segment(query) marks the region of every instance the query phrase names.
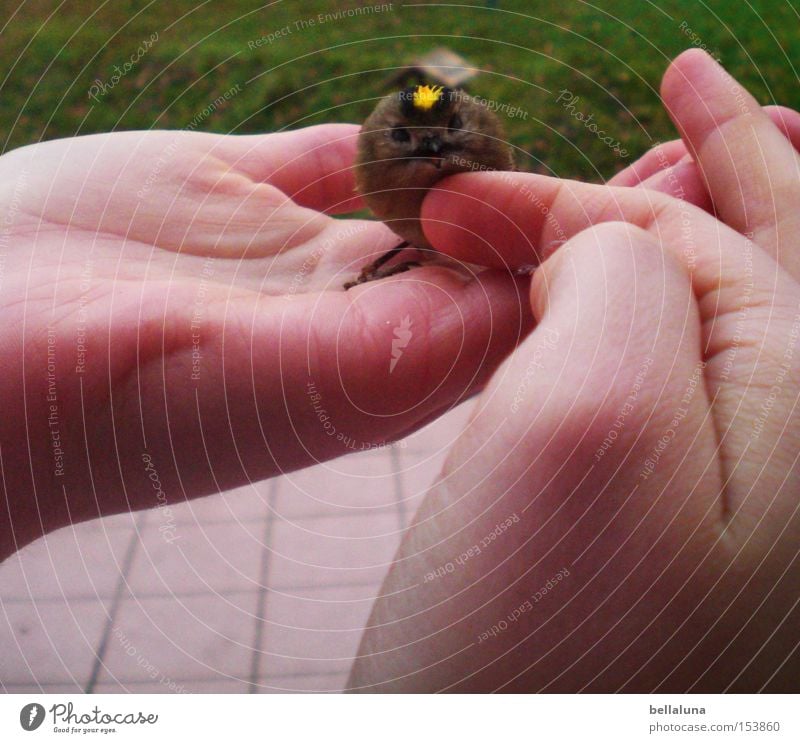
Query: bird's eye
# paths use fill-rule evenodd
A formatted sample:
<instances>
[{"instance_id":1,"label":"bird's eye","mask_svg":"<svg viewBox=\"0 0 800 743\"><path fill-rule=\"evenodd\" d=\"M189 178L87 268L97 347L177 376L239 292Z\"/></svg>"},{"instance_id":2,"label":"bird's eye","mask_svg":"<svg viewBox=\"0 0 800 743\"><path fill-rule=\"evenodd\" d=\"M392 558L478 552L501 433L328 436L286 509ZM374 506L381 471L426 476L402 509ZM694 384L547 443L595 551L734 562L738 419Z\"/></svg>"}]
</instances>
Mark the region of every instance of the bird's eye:
<instances>
[{"instance_id":1,"label":"bird's eye","mask_svg":"<svg viewBox=\"0 0 800 743\"><path fill-rule=\"evenodd\" d=\"M407 129L403 127L399 126L394 126L391 131L391 136L394 141L401 142L408 142L410 139L410 135Z\"/></svg>"},{"instance_id":2,"label":"bird's eye","mask_svg":"<svg viewBox=\"0 0 800 743\"><path fill-rule=\"evenodd\" d=\"M448 128L452 130L455 129L462 129L463 123L461 117L456 112L451 118L448 124Z\"/></svg>"}]
</instances>

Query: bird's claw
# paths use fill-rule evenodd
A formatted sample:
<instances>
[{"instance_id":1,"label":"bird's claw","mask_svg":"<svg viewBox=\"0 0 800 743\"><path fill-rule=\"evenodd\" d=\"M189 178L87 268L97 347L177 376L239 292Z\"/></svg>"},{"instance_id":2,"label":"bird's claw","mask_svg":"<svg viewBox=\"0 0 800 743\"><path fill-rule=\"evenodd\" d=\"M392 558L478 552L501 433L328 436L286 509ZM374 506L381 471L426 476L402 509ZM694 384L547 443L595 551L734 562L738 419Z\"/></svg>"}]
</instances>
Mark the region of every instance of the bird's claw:
<instances>
[{"instance_id":1,"label":"bird's claw","mask_svg":"<svg viewBox=\"0 0 800 743\"><path fill-rule=\"evenodd\" d=\"M342 286L346 290L364 283L385 278L410 270L412 268L419 267L423 264L417 261L408 261L396 265L384 271L379 271L371 272L363 271L356 280L347 282Z\"/></svg>"}]
</instances>

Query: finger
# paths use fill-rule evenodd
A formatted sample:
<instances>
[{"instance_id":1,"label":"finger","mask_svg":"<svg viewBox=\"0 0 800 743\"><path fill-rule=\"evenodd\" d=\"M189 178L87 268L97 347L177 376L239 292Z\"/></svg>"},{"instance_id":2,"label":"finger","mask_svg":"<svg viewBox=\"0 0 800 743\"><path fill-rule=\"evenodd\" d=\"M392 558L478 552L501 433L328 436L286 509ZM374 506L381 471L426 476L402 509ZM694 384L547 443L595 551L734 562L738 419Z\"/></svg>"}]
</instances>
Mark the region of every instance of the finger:
<instances>
[{"instance_id":1,"label":"finger","mask_svg":"<svg viewBox=\"0 0 800 743\"><path fill-rule=\"evenodd\" d=\"M293 293L294 285L280 298L206 281L202 321L197 316L197 280L171 282L168 290L157 288L122 308L134 320L116 323L112 351L104 306L93 306L87 354L93 354L92 399L78 414L63 414L74 433L81 424L90 431L86 454L97 466L77 468L68 473L65 487L80 493L95 486L102 499L85 499L64 522L152 506L152 497L141 487L119 488L118 481L141 483L144 471L138 456L121 464L113 453L121 441L154 452L163 488L180 499L236 487L407 435L436 412L472 394L528 330L531 318L522 283L494 271L467 285L445 270L425 269L425 281L396 278L359 293ZM75 391L83 377L74 373L65 382L66 400L84 402ZM71 317L66 315L52 333L72 334ZM141 404L142 417L129 411L131 399ZM63 515L63 497L55 510Z\"/></svg>"},{"instance_id":2,"label":"finger","mask_svg":"<svg viewBox=\"0 0 800 743\"><path fill-rule=\"evenodd\" d=\"M278 188L299 205L330 213L340 213L354 211L364 206L355 191L355 182L352 167L355 157L359 126L349 124L325 124L292 131L256 136L226 137L219 150L232 167L246 174L255 181L268 183Z\"/></svg>"},{"instance_id":3,"label":"finger","mask_svg":"<svg viewBox=\"0 0 800 743\"><path fill-rule=\"evenodd\" d=\"M789 140L796 151L800 151L800 113L788 107L775 105L762 108L785 137Z\"/></svg>"},{"instance_id":4,"label":"finger","mask_svg":"<svg viewBox=\"0 0 800 743\"><path fill-rule=\"evenodd\" d=\"M698 208L649 189L601 186L525 173L488 172L456 175L443 181L426 196L422 210L423 228L434 247L447 254L467 262L515 269L536 264L582 230L602 222L623 221L642 227L657 237L667 250L691 273L695 290L700 298L709 292L720 290L719 305L708 306L708 311L737 310L744 293L752 293L752 286L745 290L744 285L752 279L758 287L775 285L774 261L738 233Z\"/></svg>"},{"instance_id":5,"label":"finger","mask_svg":"<svg viewBox=\"0 0 800 743\"><path fill-rule=\"evenodd\" d=\"M699 173L697 165L688 153L678 162L654 173L637 185L640 187L658 191L674 198L686 201L710 213L713 207L710 196Z\"/></svg>"},{"instance_id":6,"label":"finger","mask_svg":"<svg viewBox=\"0 0 800 743\"><path fill-rule=\"evenodd\" d=\"M682 140L678 139L663 143L657 144L636 161L618 173L608 181L608 185L621 186L635 186L656 173L680 161L689 152Z\"/></svg>"},{"instance_id":7,"label":"finger","mask_svg":"<svg viewBox=\"0 0 800 743\"><path fill-rule=\"evenodd\" d=\"M325 228L332 220L314 208L299 207L290 197L327 211L346 210L357 207L350 167L357 128L345 125L312 128L273 136L238 137L183 131L124 132L50 141L33 148L21 148L3 162L7 171L22 168L28 175L26 181L31 193L29 212L51 223L69 224L71 228L116 235L128 241L145 243L167 250L221 257L241 257L245 255L271 255L304 242Z\"/></svg>"},{"instance_id":8,"label":"finger","mask_svg":"<svg viewBox=\"0 0 800 743\"><path fill-rule=\"evenodd\" d=\"M625 186L636 186L645 182L662 171L687 161L688 149L682 140L678 139L661 144L657 144L635 162L617 174L608 181L608 185ZM763 109L796 150L800 150L800 113L784 106L767 106ZM679 177L680 183L685 182Z\"/></svg>"},{"instance_id":9,"label":"finger","mask_svg":"<svg viewBox=\"0 0 800 743\"><path fill-rule=\"evenodd\" d=\"M664 103L696 161L720 217L740 233L749 235L771 255L779 260L794 276L800 276L800 255L795 241L800 225L800 156L751 95L745 90L707 54L699 50L690 50L679 56L667 70L660 89Z\"/></svg>"},{"instance_id":10,"label":"finger","mask_svg":"<svg viewBox=\"0 0 800 743\"><path fill-rule=\"evenodd\" d=\"M652 189L691 203L712 213L713 205L697 165L682 140L675 140L662 145L658 144L635 163L622 171L609 181L609 185L636 186ZM800 146L800 114L788 108L777 106L771 106L763 109L797 151Z\"/></svg>"},{"instance_id":11,"label":"finger","mask_svg":"<svg viewBox=\"0 0 800 743\"><path fill-rule=\"evenodd\" d=\"M718 491L715 468L703 468L716 447L702 390L688 403L680 403L698 362L699 316L685 272L665 255L652 234L618 222L585 230L544 264L534 280L531 301L541 324L498 370L477 402L475 414L453 448L440 479L422 505L381 590L359 650L351 684L377 691L456 691L523 690L578 691L611 665L615 666L592 691L612 691L627 682L636 668L650 661L654 642L669 624L686 618L669 600L694 566L685 562L693 552L685 532L708 536L708 505ZM642 464L670 425L673 410L685 408L680 438L673 441L644 486ZM696 448L686 466L689 497L670 497L666 488L675 469L666 461L681 462L693 444ZM617 638L635 635L652 620L647 640L632 648ZM434 571L441 565L453 564L474 545L484 545L440 578ZM664 316L684 332L658 332ZM543 585L557 593L557 601L539 601ZM534 595L531 607L508 620L509 613ZM495 532L504 523L503 533L486 548L484 536ZM671 671L668 661L660 658L654 676ZM653 581L674 562L667 580ZM633 610L639 601L646 617ZM600 641L613 630L613 641Z\"/></svg>"},{"instance_id":12,"label":"finger","mask_svg":"<svg viewBox=\"0 0 800 743\"><path fill-rule=\"evenodd\" d=\"M662 144L657 144L639 160L610 180L609 185L633 187L638 186L651 189L688 202L706 210L710 210L711 202L707 191L697 171L697 167L682 140L675 140Z\"/></svg>"},{"instance_id":13,"label":"finger","mask_svg":"<svg viewBox=\"0 0 800 743\"><path fill-rule=\"evenodd\" d=\"M527 283L497 272L487 272L469 283L448 269L427 267L342 292L299 294L287 298L280 312L265 312L261 304L244 307L229 324L225 339L225 353L236 368L244 361L253 371L229 380L223 394L239 400L244 411L255 396L259 409L238 415L231 425L238 430L235 440L259 443L258 419L269 422L271 460L261 451L252 464L262 468L260 477L276 474L265 470L276 460L286 470L339 456L352 450L342 436L360 443L402 438L445 406L467 397L480 388L499 363L529 331L532 320L526 299ZM310 403L308 383L312 383L319 402L316 407Z\"/></svg>"},{"instance_id":14,"label":"finger","mask_svg":"<svg viewBox=\"0 0 800 743\"><path fill-rule=\"evenodd\" d=\"M761 433L756 442L751 433L759 408L771 405L764 390L753 390L753 379L768 380L785 378L782 339L797 336L790 326L796 315L796 283L768 254L748 239L702 210L659 193L640 188L612 188L518 173L461 174L448 180L449 192L434 189L422 207L426 231L434 246L474 263L508 260L518 265L534 263L539 255L546 255L554 244L562 244L589 226L617 220L637 225L657 238L666 255L682 265L690 278L701 315L703 334L701 348L706 363L706 386L710 399L720 399L713 414L719 431L726 431L723 454L726 461L736 462L746 448L752 457L784 445L773 429ZM740 494L730 497L731 514L741 505ZM739 348L760 348L759 354L740 353ZM437 221L427 217L436 213Z\"/></svg>"}]
</instances>

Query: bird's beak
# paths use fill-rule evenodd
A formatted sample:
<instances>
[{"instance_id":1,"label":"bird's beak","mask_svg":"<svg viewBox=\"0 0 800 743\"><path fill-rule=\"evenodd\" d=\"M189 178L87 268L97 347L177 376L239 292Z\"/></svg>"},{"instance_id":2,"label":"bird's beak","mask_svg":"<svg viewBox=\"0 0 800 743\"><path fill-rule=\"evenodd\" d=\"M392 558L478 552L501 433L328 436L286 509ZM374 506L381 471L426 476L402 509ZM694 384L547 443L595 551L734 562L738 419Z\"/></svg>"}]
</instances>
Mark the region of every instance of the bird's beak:
<instances>
[{"instance_id":1,"label":"bird's beak","mask_svg":"<svg viewBox=\"0 0 800 743\"><path fill-rule=\"evenodd\" d=\"M444 144L438 135L431 135L423 138L422 141L414 153L415 157L427 161L437 169L441 169L444 159L442 152L444 148Z\"/></svg>"},{"instance_id":2,"label":"bird's beak","mask_svg":"<svg viewBox=\"0 0 800 743\"><path fill-rule=\"evenodd\" d=\"M417 149L417 155L423 157L437 156L443 150L443 144L440 137L437 134L423 137L421 144Z\"/></svg>"}]
</instances>

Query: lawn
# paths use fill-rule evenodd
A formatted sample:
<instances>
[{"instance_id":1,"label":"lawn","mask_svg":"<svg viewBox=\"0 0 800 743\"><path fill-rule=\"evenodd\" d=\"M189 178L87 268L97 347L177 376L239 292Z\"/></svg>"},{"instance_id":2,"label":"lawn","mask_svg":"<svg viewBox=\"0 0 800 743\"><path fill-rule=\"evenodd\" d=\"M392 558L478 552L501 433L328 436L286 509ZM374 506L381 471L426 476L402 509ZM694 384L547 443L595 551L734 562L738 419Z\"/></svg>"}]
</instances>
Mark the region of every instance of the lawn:
<instances>
[{"instance_id":1,"label":"lawn","mask_svg":"<svg viewBox=\"0 0 800 743\"><path fill-rule=\"evenodd\" d=\"M469 83L468 90L518 113L503 118L523 169L591 180L608 177L658 141L675 136L658 101L658 83L669 58L692 45L703 44L764 103L780 102L800 109L800 91L795 61L800 59L800 3L796 0L693 1L539 2L428 3L314 2L275 2L259 8L243 0L197 3L184 0L150 2L34 2L6 4L0 35L0 133L3 151L38 140L103 131L144 128L181 128L230 133L264 132L330 121L360 122L383 93L393 72L426 51L445 44L482 71ZM580 120L587 117L605 132L605 142Z\"/></svg>"}]
</instances>

